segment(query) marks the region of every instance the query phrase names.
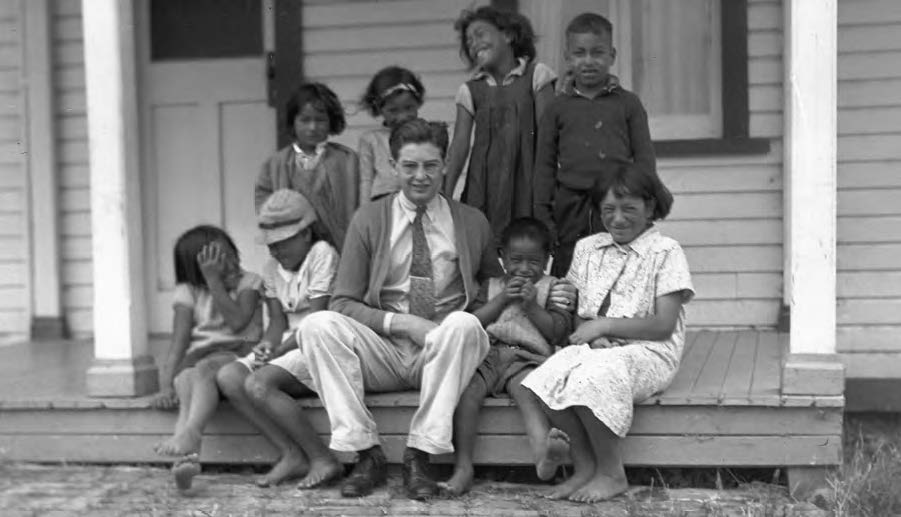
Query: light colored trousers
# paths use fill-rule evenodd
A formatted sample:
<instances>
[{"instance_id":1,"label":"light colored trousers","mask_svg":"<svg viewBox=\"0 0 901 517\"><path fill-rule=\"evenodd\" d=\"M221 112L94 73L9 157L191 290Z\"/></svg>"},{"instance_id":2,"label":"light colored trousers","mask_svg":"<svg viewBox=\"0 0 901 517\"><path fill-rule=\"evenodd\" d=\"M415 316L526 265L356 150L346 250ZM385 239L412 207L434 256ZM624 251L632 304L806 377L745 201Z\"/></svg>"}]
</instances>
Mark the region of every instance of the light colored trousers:
<instances>
[{"instance_id":1,"label":"light colored trousers","mask_svg":"<svg viewBox=\"0 0 901 517\"><path fill-rule=\"evenodd\" d=\"M476 317L466 312L455 312L448 315L441 324L426 335L425 345L420 347L406 339L388 339L353 319L332 311L320 311L309 315L298 328L298 339L317 392L329 415L331 430L330 448L339 451L359 451L380 444L376 424L364 401L364 393L420 389L419 407L412 418L407 445L432 454L453 453L452 436L453 415L458 401L475 371L489 350L489 338Z\"/></svg>"}]
</instances>

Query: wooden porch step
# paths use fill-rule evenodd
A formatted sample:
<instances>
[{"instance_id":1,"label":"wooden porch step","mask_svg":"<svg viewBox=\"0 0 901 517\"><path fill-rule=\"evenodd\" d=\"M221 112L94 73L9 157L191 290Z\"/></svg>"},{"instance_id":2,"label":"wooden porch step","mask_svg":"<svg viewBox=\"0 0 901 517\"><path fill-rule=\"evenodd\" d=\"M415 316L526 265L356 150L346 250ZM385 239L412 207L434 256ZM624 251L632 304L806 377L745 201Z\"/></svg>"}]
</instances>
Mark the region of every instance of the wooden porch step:
<instances>
[{"instance_id":1,"label":"wooden porch step","mask_svg":"<svg viewBox=\"0 0 901 517\"><path fill-rule=\"evenodd\" d=\"M637 405L632 428L624 443L624 459L629 466L743 466L814 467L840 464L843 403L842 396L785 396L779 392L784 337L772 331L702 332L690 333L679 374L667 391ZM92 399L80 395L80 387L49 388L62 377L68 383L78 379L87 363L70 349L62 351L63 359L46 352L53 360L37 360L23 351L9 351L34 362L34 368L11 369L0 351L6 381L0 381L0 458L19 461L124 463L161 461L151 447L172 432L176 414L150 409L148 397L133 399ZM509 398L486 399L474 460L481 464L524 465L532 462L520 415ZM267 463L275 460L275 451L253 428L224 403L206 430L201 460L212 463ZM389 461L400 462L408 426L419 400L416 392L369 395L366 400L376 420ZM317 398L298 400L323 439L328 440L328 417ZM450 454L433 459L439 462L453 461Z\"/></svg>"}]
</instances>

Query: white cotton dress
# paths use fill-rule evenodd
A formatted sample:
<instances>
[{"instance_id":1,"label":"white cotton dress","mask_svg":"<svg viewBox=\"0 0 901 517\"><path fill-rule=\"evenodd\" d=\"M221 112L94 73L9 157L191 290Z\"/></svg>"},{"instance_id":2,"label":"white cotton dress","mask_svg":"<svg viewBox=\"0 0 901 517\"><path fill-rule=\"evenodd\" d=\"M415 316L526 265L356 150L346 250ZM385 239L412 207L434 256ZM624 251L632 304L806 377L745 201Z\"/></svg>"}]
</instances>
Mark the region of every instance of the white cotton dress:
<instances>
[{"instance_id":1,"label":"white cotton dress","mask_svg":"<svg viewBox=\"0 0 901 517\"><path fill-rule=\"evenodd\" d=\"M631 426L634 403L643 400L664 389L670 384L678 368L684 345L685 328L684 307L680 312L673 334L665 341L622 340L613 348L593 349L587 344L571 345L553 355L523 380L522 385L531 390L551 409L558 410L576 406L586 406L602 422L620 437L624 437ZM657 297L677 292L682 293L684 303L688 303L694 295L687 260L681 247L676 241L660 234L653 226L627 245L617 245L608 233L599 233L580 240L575 247L573 260L567 277L579 291L578 316L584 319L597 318L609 294L609 303L603 316L614 318L641 318L653 315Z\"/></svg>"}]
</instances>

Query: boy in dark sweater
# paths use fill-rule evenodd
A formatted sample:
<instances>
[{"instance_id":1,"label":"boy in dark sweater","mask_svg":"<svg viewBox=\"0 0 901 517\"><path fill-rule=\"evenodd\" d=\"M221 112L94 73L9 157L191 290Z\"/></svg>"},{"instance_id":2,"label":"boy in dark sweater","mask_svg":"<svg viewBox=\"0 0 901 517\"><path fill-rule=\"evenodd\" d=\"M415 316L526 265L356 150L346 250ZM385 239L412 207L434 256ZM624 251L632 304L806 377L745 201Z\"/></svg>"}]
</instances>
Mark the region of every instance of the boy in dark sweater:
<instances>
[{"instance_id":1,"label":"boy in dark sweater","mask_svg":"<svg viewBox=\"0 0 901 517\"><path fill-rule=\"evenodd\" d=\"M656 174L656 161L645 110L637 96L621 87L617 77L608 72L615 60L616 51L612 44L612 24L605 17L592 13L583 13L573 19L566 28L566 59L573 76L564 85L563 91L548 108L539 125L533 195L535 216L550 227L557 243L552 275L565 278L570 264L575 243L580 239L603 229L599 212L592 206L589 193L592 187L620 162L632 162L648 172Z\"/></svg>"}]
</instances>

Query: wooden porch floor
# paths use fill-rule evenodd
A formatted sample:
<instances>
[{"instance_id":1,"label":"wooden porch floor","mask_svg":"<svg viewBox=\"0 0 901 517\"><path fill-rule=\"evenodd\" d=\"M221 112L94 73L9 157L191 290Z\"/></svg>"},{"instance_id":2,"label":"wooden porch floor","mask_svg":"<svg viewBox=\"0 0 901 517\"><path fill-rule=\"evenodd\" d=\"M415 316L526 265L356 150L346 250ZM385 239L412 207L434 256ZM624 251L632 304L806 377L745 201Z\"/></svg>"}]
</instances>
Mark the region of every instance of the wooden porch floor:
<instances>
[{"instance_id":1,"label":"wooden porch floor","mask_svg":"<svg viewBox=\"0 0 901 517\"><path fill-rule=\"evenodd\" d=\"M623 450L628 465L659 466L765 466L810 467L834 465L841 462L841 429L844 400L841 396L786 396L780 392L781 362L787 337L771 331L690 332L682 365L670 389L637 406L633 426ZM92 351L90 342L49 342L18 345L0 349L0 458L23 461L159 462L150 447L171 431L175 413L151 410L148 397L129 399L99 399L84 396L85 372L91 363ZM489 399L483 412L476 455L477 462L491 464L528 464L531 460L520 417L509 399ZM276 451L225 404L207 428L202 457L203 461L229 463L259 463L273 461ZM415 392L373 395L368 398L390 460L398 462L403 448L406 430L418 400ZM327 416L316 398L301 400L315 427L327 438ZM166 342L153 342L151 347L160 365ZM447 455L436 461L451 461Z\"/></svg>"}]
</instances>

